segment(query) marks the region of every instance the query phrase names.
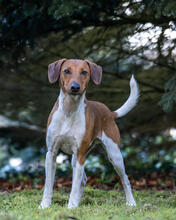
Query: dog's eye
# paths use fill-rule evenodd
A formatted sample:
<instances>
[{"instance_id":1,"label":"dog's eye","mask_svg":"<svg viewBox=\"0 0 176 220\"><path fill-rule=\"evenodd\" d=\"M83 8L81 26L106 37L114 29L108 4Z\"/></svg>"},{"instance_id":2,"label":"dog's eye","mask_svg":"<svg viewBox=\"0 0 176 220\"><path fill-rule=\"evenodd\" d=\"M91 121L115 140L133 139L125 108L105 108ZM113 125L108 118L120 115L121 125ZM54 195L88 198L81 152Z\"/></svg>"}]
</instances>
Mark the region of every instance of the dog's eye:
<instances>
[{"instance_id":1,"label":"dog's eye","mask_svg":"<svg viewBox=\"0 0 176 220\"><path fill-rule=\"evenodd\" d=\"M66 74L71 74L71 72L67 69L65 69L64 72Z\"/></svg>"},{"instance_id":2,"label":"dog's eye","mask_svg":"<svg viewBox=\"0 0 176 220\"><path fill-rule=\"evenodd\" d=\"M87 75L89 73L87 71L83 71L82 70L81 75Z\"/></svg>"}]
</instances>

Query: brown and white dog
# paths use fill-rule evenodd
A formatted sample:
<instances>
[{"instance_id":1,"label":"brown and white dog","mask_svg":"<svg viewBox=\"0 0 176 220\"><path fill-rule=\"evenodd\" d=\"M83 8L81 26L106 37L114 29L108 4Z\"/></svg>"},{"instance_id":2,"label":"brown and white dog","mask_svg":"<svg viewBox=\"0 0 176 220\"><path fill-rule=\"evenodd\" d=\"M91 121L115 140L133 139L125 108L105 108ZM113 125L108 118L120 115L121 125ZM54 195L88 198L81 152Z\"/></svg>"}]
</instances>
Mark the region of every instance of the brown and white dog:
<instances>
[{"instance_id":1,"label":"brown and white dog","mask_svg":"<svg viewBox=\"0 0 176 220\"><path fill-rule=\"evenodd\" d=\"M68 205L68 208L73 208L78 206L83 193L87 178L84 169L84 163L90 146L94 139L99 139L105 147L110 161L119 175L123 185L126 197L126 204L130 206L136 206L136 204L131 191L130 183L126 174L123 159L119 148L120 146L120 136L118 128L113 120L126 114L136 105L139 94L138 86L133 76L130 81L130 96L123 106L114 112L111 112L103 103L92 101L88 101L85 96L86 91L90 77L96 85L101 84L102 72L102 68L94 63L87 60L71 59L61 59L49 65L48 74L50 83L54 83L59 80L60 88L60 94L50 114L48 119L46 140L47 150L45 165L45 171L46 177L44 191L42 201L39 207L43 209L50 206L52 199L53 188L56 166L56 158L58 150L60 149L68 154L72 154L72 158L73 176L72 187Z\"/></svg>"}]
</instances>

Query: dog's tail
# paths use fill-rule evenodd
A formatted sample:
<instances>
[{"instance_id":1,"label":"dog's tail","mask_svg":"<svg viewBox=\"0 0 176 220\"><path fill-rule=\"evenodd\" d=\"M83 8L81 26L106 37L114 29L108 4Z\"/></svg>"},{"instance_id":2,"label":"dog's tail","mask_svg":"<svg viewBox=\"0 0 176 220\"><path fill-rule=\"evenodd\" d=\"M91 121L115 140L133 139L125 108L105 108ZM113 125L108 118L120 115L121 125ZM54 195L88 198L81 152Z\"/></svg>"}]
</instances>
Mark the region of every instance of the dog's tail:
<instances>
[{"instance_id":1,"label":"dog's tail","mask_svg":"<svg viewBox=\"0 0 176 220\"><path fill-rule=\"evenodd\" d=\"M117 117L115 118L119 117L118 118L123 116L127 114L132 108L134 108L137 103L139 95L140 94L138 85L133 75L132 76L130 80L130 95L126 102L118 109L114 112L117 113Z\"/></svg>"}]
</instances>

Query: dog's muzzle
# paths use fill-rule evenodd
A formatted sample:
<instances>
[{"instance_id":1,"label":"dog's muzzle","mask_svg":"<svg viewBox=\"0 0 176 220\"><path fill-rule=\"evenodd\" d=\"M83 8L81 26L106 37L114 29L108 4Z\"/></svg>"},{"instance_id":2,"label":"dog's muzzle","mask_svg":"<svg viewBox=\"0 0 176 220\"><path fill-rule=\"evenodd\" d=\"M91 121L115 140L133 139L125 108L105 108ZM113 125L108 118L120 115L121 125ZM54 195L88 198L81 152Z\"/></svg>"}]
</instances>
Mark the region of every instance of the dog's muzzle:
<instances>
[{"instance_id":1,"label":"dog's muzzle","mask_svg":"<svg viewBox=\"0 0 176 220\"><path fill-rule=\"evenodd\" d=\"M78 83L74 82L71 84L71 91L72 95L76 95L79 94L80 90L80 85Z\"/></svg>"}]
</instances>

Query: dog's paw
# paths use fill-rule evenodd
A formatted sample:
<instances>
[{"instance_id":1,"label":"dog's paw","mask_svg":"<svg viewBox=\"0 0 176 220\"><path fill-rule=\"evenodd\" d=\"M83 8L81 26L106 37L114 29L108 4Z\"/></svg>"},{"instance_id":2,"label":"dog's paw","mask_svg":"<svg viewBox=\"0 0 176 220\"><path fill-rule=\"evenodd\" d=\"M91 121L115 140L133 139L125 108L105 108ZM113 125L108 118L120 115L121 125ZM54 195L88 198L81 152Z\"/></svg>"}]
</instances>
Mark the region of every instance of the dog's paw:
<instances>
[{"instance_id":1,"label":"dog's paw","mask_svg":"<svg viewBox=\"0 0 176 220\"><path fill-rule=\"evenodd\" d=\"M78 203L73 201L69 201L68 205L68 209L72 209L78 207Z\"/></svg>"},{"instance_id":2,"label":"dog's paw","mask_svg":"<svg viewBox=\"0 0 176 220\"><path fill-rule=\"evenodd\" d=\"M126 204L128 206L136 206L136 204L135 200L130 200L132 201L127 201Z\"/></svg>"},{"instance_id":3,"label":"dog's paw","mask_svg":"<svg viewBox=\"0 0 176 220\"><path fill-rule=\"evenodd\" d=\"M49 207L51 203L52 202L50 202L46 200L44 201L42 201L38 208L41 209L49 208Z\"/></svg>"}]
</instances>

